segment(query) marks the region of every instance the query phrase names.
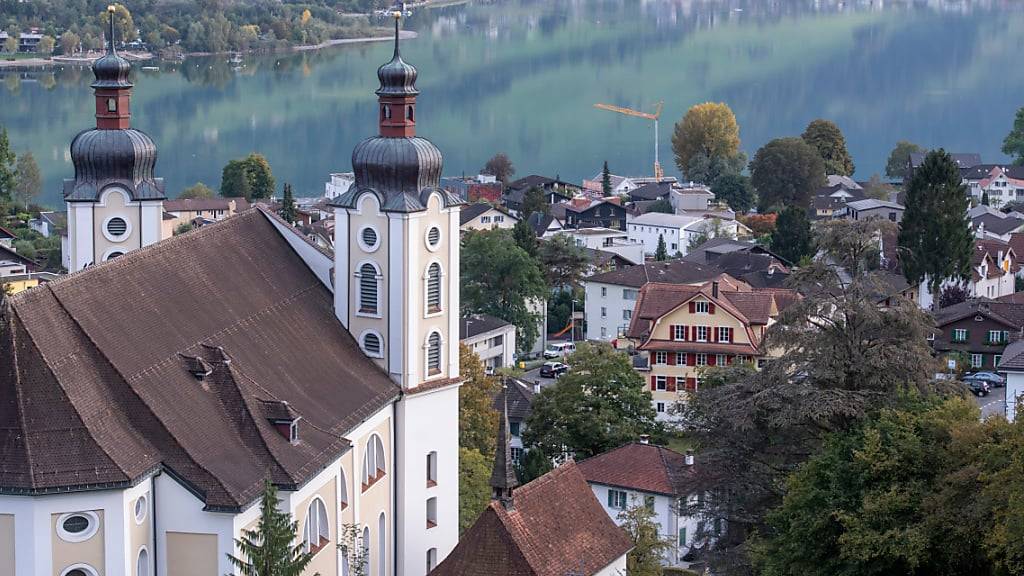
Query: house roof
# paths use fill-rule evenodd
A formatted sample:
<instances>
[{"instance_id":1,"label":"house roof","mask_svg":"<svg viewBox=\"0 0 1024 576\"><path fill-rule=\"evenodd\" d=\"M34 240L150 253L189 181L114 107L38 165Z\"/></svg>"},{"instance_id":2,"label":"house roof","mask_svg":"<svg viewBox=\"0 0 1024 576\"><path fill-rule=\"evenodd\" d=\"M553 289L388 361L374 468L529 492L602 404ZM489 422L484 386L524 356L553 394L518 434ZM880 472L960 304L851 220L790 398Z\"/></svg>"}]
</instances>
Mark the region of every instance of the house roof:
<instances>
[{"instance_id":1,"label":"house roof","mask_svg":"<svg viewBox=\"0 0 1024 576\"><path fill-rule=\"evenodd\" d=\"M530 415L534 394L532 386L520 379L510 377L505 379L507 395L507 404L508 416L510 421L523 421ZM495 397L493 404L494 410L501 410L501 396L500 391Z\"/></svg>"},{"instance_id":2,"label":"house roof","mask_svg":"<svg viewBox=\"0 0 1024 576\"><path fill-rule=\"evenodd\" d=\"M968 168L982 164L981 154L976 153L950 153L949 155L960 169ZM927 154L924 151L920 153L912 153L909 155L911 167L916 168L922 164Z\"/></svg>"},{"instance_id":3,"label":"house roof","mask_svg":"<svg viewBox=\"0 0 1024 576\"><path fill-rule=\"evenodd\" d=\"M0 245L0 259L6 260L10 260L24 264L29 270L38 270L39 264L35 261L19 254L14 250L3 245Z\"/></svg>"},{"instance_id":4,"label":"house roof","mask_svg":"<svg viewBox=\"0 0 1024 576\"><path fill-rule=\"evenodd\" d=\"M586 278L586 282L593 282L639 288L650 282L685 284L707 281L721 274L719 270L713 266L676 259L665 261L655 261L619 269L599 274Z\"/></svg>"},{"instance_id":5,"label":"house roof","mask_svg":"<svg viewBox=\"0 0 1024 576\"><path fill-rule=\"evenodd\" d=\"M991 319L1017 331L1024 328L1024 304L1003 300L971 299L967 301L943 308L935 312L936 327L941 328L962 320L980 315Z\"/></svg>"},{"instance_id":6,"label":"house roof","mask_svg":"<svg viewBox=\"0 0 1024 576\"><path fill-rule=\"evenodd\" d=\"M17 236L12 232L4 227L0 226L0 239L17 239Z\"/></svg>"},{"instance_id":7,"label":"house roof","mask_svg":"<svg viewBox=\"0 0 1024 576\"><path fill-rule=\"evenodd\" d=\"M862 190L863 188L860 184L848 176L838 175L827 175L827 187L833 187L838 186L848 190Z\"/></svg>"},{"instance_id":8,"label":"house roof","mask_svg":"<svg viewBox=\"0 0 1024 576\"><path fill-rule=\"evenodd\" d=\"M858 211L882 208L887 208L897 210L905 210L904 206L897 203L871 198L866 198L866 199L851 201L846 204L850 209Z\"/></svg>"},{"instance_id":9,"label":"house roof","mask_svg":"<svg viewBox=\"0 0 1024 576\"><path fill-rule=\"evenodd\" d=\"M235 201L235 212L241 212L248 208L250 204L244 197L215 197L213 198L169 199L163 202L164 212L196 211L229 210L231 201Z\"/></svg>"},{"instance_id":10,"label":"house roof","mask_svg":"<svg viewBox=\"0 0 1024 576\"><path fill-rule=\"evenodd\" d=\"M999 235L1007 234L1024 226L1024 219L995 212L986 212L972 217L972 224L977 228L980 224L984 224L985 230Z\"/></svg>"},{"instance_id":11,"label":"house roof","mask_svg":"<svg viewBox=\"0 0 1024 576\"><path fill-rule=\"evenodd\" d=\"M683 260L702 264L706 263L719 262L722 255L736 253L766 254L770 256L781 264L788 266L792 264L765 247L755 243L741 240L734 240L727 237L717 237L710 239L703 244L690 250Z\"/></svg>"},{"instance_id":12,"label":"house roof","mask_svg":"<svg viewBox=\"0 0 1024 576\"><path fill-rule=\"evenodd\" d=\"M652 201L667 197L672 192L672 183L668 182L651 182L628 192L630 199L636 201Z\"/></svg>"},{"instance_id":13,"label":"house roof","mask_svg":"<svg viewBox=\"0 0 1024 576\"><path fill-rule=\"evenodd\" d=\"M400 391L384 371L362 353L357 343L334 316L333 296L282 235L296 232L275 227L267 213L254 209L9 297L0 334L0 422L9 423L0 433L0 493L38 493L130 485L157 468L167 470L214 510L236 510L259 498L265 477L280 486L299 487L349 448L345 433L398 397ZM267 419L275 402L286 402L302 420L299 442L293 444L279 434ZM201 382L188 370L204 363L212 369Z\"/></svg>"},{"instance_id":14,"label":"house roof","mask_svg":"<svg viewBox=\"0 0 1024 576\"><path fill-rule=\"evenodd\" d=\"M549 214L533 213L528 218L528 222L538 237L543 236L548 230L552 223L556 220L555 217Z\"/></svg>"},{"instance_id":15,"label":"house roof","mask_svg":"<svg viewBox=\"0 0 1024 576\"><path fill-rule=\"evenodd\" d=\"M462 340L480 335L491 331L505 328L511 326L511 323L487 314L479 314L461 318L460 323L459 338Z\"/></svg>"},{"instance_id":16,"label":"house roof","mask_svg":"<svg viewBox=\"0 0 1024 576\"><path fill-rule=\"evenodd\" d=\"M1001 372L1020 372L1024 371L1024 340L1018 340L1011 343L1004 349L1001 360L997 368Z\"/></svg>"},{"instance_id":17,"label":"house roof","mask_svg":"<svg viewBox=\"0 0 1024 576\"><path fill-rule=\"evenodd\" d=\"M498 502L492 501L472 526L464 532L455 548L440 565L430 572L430 576L564 576L569 573L591 576L606 568L632 548L631 540L624 530L614 523L597 500L576 463L571 461L515 490L512 496L512 505L508 510Z\"/></svg>"},{"instance_id":18,"label":"house roof","mask_svg":"<svg viewBox=\"0 0 1024 576\"><path fill-rule=\"evenodd\" d=\"M667 448L651 444L631 443L582 461L578 465L586 480L590 483L670 496L680 496L686 494L685 485L694 472L694 467L685 465L685 456Z\"/></svg>"},{"instance_id":19,"label":"house roof","mask_svg":"<svg viewBox=\"0 0 1024 576\"><path fill-rule=\"evenodd\" d=\"M501 207L495 206L486 202L478 202L464 206L460 212L460 225L464 225L469 222L491 210L494 210L514 220L519 220L509 214L507 210Z\"/></svg>"},{"instance_id":20,"label":"house roof","mask_svg":"<svg viewBox=\"0 0 1024 576\"><path fill-rule=\"evenodd\" d=\"M630 224L676 228L683 228L700 220L700 218L675 214L660 213L654 212L648 212L630 219L628 223Z\"/></svg>"}]
</instances>

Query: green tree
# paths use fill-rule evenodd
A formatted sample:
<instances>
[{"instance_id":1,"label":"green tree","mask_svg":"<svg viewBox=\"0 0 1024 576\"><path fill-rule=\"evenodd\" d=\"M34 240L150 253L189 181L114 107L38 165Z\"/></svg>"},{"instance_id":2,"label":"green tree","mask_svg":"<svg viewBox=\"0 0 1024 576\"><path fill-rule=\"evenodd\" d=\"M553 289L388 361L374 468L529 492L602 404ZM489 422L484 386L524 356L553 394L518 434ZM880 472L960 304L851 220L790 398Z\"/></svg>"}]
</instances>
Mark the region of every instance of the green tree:
<instances>
[{"instance_id":1,"label":"green tree","mask_svg":"<svg viewBox=\"0 0 1024 576\"><path fill-rule=\"evenodd\" d=\"M736 173L720 175L711 186L711 190L715 195L716 200L726 203L734 211L740 213L748 212L754 205L754 191L749 177Z\"/></svg>"},{"instance_id":2,"label":"green tree","mask_svg":"<svg viewBox=\"0 0 1024 576\"><path fill-rule=\"evenodd\" d=\"M965 279L970 277L973 239L966 214L969 204L969 196L957 165L945 151L940 149L929 153L920 167L916 169L906 186L906 209L901 222L898 240L901 264L905 277L913 286L927 279L931 293L937 297L941 283L948 279Z\"/></svg>"},{"instance_id":3,"label":"green tree","mask_svg":"<svg viewBox=\"0 0 1024 576\"><path fill-rule=\"evenodd\" d=\"M220 194L224 197L244 197L247 199L252 199L252 191L250 181L244 161L240 160L231 160L225 166L222 172L222 179L220 187Z\"/></svg>"},{"instance_id":4,"label":"green tree","mask_svg":"<svg viewBox=\"0 0 1024 576\"><path fill-rule=\"evenodd\" d=\"M273 197L276 187L276 181L274 177L270 166L265 157L257 153L252 153L245 159L246 171L249 177L251 188L252 198L259 199L265 199Z\"/></svg>"},{"instance_id":5,"label":"green tree","mask_svg":"<svg viewBox=\"0 0 1024 576\"><path fill-rule=\"evenodd\" d=\"M198 182L193 185L183 190L178 196L179 199L209 199L214 197L215 195L214 191L202 182Z\"/></svg>"},{"instance_id":6,"label":"green tree","mask_svg":"<svg viewBox=\"0 0 1024 576\"><path fill-rule=\"evenodd\" d=\"M651 434L655 442L665 437L664 431L656 419L649 389L640 374L633 369L629 356L602 343L581 343L575 353L567 359L571 369L553 385L545 388L533 397L531 412L525 424L524 443L529 450L538 450L549 459L568 455L580 459L596 455L636 439L642 434Z\"/></svg>"},{"instance_id":7,"label":"green tree","mask_svg":"<svg viewBox=\"0 0 1024 576\"><path fill-rule=\"evenodd\" d=\"M894 191L893 186L882 181L881 177L877 174L873 174L864 187L864 193L867 197L876 199L889 201Z\"/></svg>"},{"instance_id":8,"label":"green tree","mask_svg":"<svg viewBox=\"0 0 1024 576\"><path fill-rule=\"evenodd\" d=\"M186 233L191 231L194 229L194 225L190 222L183 222L176 227L173 231L173 235L178 235Z\"/></svg>"},{"instance_id":9,"label":"green tree","mask_svg":"<svg viewBox=\"0 0 1024 576\"><path fill-rule=\"evenodd\" d=\"M672 548L672 541L659 536L659 526L654 509L634 496L631 505L617 515L619 525L624 529L629 536L633 544L633 549L627 554L627 575L632 576L662 576L662 560L665 553Z\"/></svg>"},{"instance_id":10,"label":"green tree","mask_svg":"<svg viewBox=\"0 0 1024 576\"><path fill-rule=\"evenodd\" d=\"M497 153L485 163L481 173L494 176L498 180L504 184L507 184L511 177L516 171L512 162L508 156L504 153Z\"/></svg>"},{"instance_id":11,"label":"green tree","mask_svg":"<svg viewBox=\"0 0 1024 576\"><path fill-rule=\"evenodd\" d=\"M490 477L493 466L493 452L488 457L474 449L459 447L459 528L460 534L472 525L487 506L491 498Z\"/></svg>"},{"instance_id":12,"label":"green tree","mask_svg":"<svg viewBox=\"0 0 1024 576\"><path fill-rule=\"evenodd\" d=\"M518 220L513 229L513 236L515 243L532 257L536 257L538 250L538 238L533 228L525 217Z\"/></svg>"},{"instance_id":13,"label":"green tree","mask_svg":"<svg viewBox=\"0 0 1024 576\"><path fill-rule=\"evenodd\" d=\"M604 197L610 197L613 191L612 189L611 176L608 165L608 161L604 161L602 172L602 192Z\"/></svg>"},{"instance_id":14,"label":"green tree","mask_svg":"<svg viewBox=\"0 0 1024 576\"><path fill-rule=\"evenodd\" d=\"M519 463L516 467L517 478L521 485L524 485L535 479L540 477L552 470L552 462L540 450L526 450L522 455Z\"/></svg>"},{"instance_id":15,"label":"green tree","mask_svg":"<svg viewBox=\"0 0 1024 576\"><path fill-rule=\"evenodd\" d=\"M266 482L260 506L260 517L256 528L242 530L242 537L234 540L241 554L237 557L227 553L228 560L242 576L300 576L313 558L313 554L304 552L302 543L294 544L297 527L290 514L278 510L277 488Z\"/></svg>"},{"instance_id":16,"label":"green tree","mask_svg":"<svg viewBox=\"0 0 1024 576\"><path fill-rule=\"evenodd\" d=\"M917 153L927 152L927 150L916 144L905 140L900 140L895 146L889 155L885 170L886 176L892 179L898 179L902 180L908 178L910 167L910 154Z\"/></svg>"},{"instance_id":17,"label":"green tree","mask_svg":"<svg viewBox=\"0 0 1024 576\"><path fill-rule=\"evenodd\" d=\"M122 43L131 42L137 38L137 28L134 23L131 13L123 4L113 3L114 11L114 17L115 37ZM106 8L99 16L100 22L105 34L108 29L109 31L110 14ZM106 39L111 43L114 39Z\"/></svg>"},{"instance_id":18,"label":"green tree","mask_svg":"<svg viewBox=\"0 0 1024 576\"><path fill-rule=\"evenodd\" d=\"M368 571L370 559L369 543L363 541L363 526L356 524L343 524L340 531L337 547L339 551L346 560L349 568L348 576L369 576Z\"/></svg>"},{"instance_id":19,"label":"green tree","mask_svg":"<svg viewBox=\"0 0 1024 576\"><path fill-rule=\"evenodd\" d=\"M460 367L463 384L460 389L459 408L459 445L486 455L495 454L496 432L500 415L493 405L494 399L500 388L497 379L486 375L479 357L467 346L460 344Z\"/></svg>"},{"instance_id":20,"label":"green tree","mask_svg":"<svg viewBox=\"0 0 1024 576\"><path fill-rule=\"evenodd\" d=\"M530 350L539 333L538 324L540 317L533 309L549 295L543 275L536 260L516 244L508 230L497 229L485 231L474 231L467 233L463 240L461 259L461 272L463 313L487 313L512 323L517 327L517 349L521 354Z\"/></svg>"},{"instance_id":21,"label":"green tree","mask_svg":"<svg viewBox=\"0 0 1024 576\"><path fill-rule=\"evenodd\" d=\"M983 191L981 199L981 204L987 206L991 205L990 204L990 199L988 194L987 191Z\"/></svg>"},{"instance_id":22,"label":"green tree","mask_svg":"<svg viewBox=\"0 0 1024 576\"><path fill-rule=\"evenodd\" d=\"M36 259L37 255L37 251L33 242L26 240L17 240L13 242L13 248L19 255L32 260Z\"/></svg>"},{"instance_id":23,"label":"green tree","mask_svg":"<svg viewBox=\"0 0 1024 576\"><path fill-rule=\"evenodd\" d=\"M802 139L817 150L823 160L826 174L833 175L851 176L855 170L855 165L847 149L844 135L837 125L831 121L823 119L817 119L810 122L802 135Z\"/></svg>"},{"instance_id":24,"label":"green tree","mask_svg":"<svg viewBox=\"0 0 1024 576\"><path fill-rule=\"evenodd\" d=\"M722 177L728 175L740 175L747 163L747 158L744 152L738 152L735 156L721 157L708 156L705 152L700 152L691 159L685 175L692 181L703 183L712 184Z\"/></svg>"},{"instance_id":25,"label":"green tree","mask_svg":"<svg viewBox=\"0 0 1024 576\"><path fill-rule=\"evenodd\" d=\"M788 207L780 213L774 230L771 235L771 249L780 256L791 262L798 263L805 257L813 254L813 242L810 223L806 211L802 207Z\"/></svg>"},{"instance_id":26,"label":"green tree","mask_svg":"<svg viewBox=\"0 0 1024 576\"><path fill-rule=\"evenodd\" d=\"M564 291L568 288L579 286L590 265L590 259L586 252L568 235L559 234L549 239L540 241L538 253L538 258L549 288Z\"/></svg>"},{"instance_id":27,"label":"green tree","mask_svg":"<svg viewBox=\"0 0 1024 576\"><path fill-rule=\"evenodd\" d=\"M293 224L296 220L297 216L297 210L291 184L289 183L285 183L283 189L282 208L281 206L280 216L288 222Z\"/></svg>"},{"instance_id":28,"label":"green tree","mask_svg":"<svg viewBox=\"0 0 1024 576\"><path fill-rule=\"evenodd\" d=\"M81 38L75 32L68 30L63 33L60 38L60 44L63 54L68 55L74 54L78 49L81 43Z\"/></svg>"},{"instance_id":29,"label":"green tree","mask_svg":"<svg viewBox=\"0 0 1024 576\"><path fill-rule=\"evenodd\" d=\"M524 195L521 212L522 218L527 218L534 213L548 214L549 210L549 205L547 199L547 194L541 187L533 186L528 189Z\"/></svg>"},{"instance_id":30,"label":"green tree","mask_svg":"<svg viewBox=\"0 0 1024 576\"><path fill-rule=\"evenodd\" d=\"M1024 165L1024 107L1021 107L1016 114L1012 129L1004 140L1002 147L1002 152L1014 158L1014 163L1018 165Z\"/></svg>"},{"instance_id":31,"label":"green tree","mask_svg":"<svg viewBox=\"0 0 1024 576\"><path fill-rule=\"evenodd\" d=\"M691 174L693 168L692 164L697 157L702 157L702 161L709 164L718 161L725 161L740 154L739 149L740 144L739 129L735 116L729 106L723 103L709 103L694 105L687 111L682 120L675 125L672 140L672 146L677 167L691 179L702 181L706 178L717 174L702 173L700 179Z\"/></svg>"},{"instance_id":32,"label":"green tree","mask_svg":"<svg viewBox=\"0 0 1024 576\"><path fill-rule=\"evenodd\" d=\"M5 52L12 54L16 53L18 49L18 33L12 33L4 42L3 46Z\"/></svg>"},{"instance_id":33,"label":"green tree","mask_svg":"<svg viewBox=\"0 0 1024 576\"><path fill-rule=\"evenodd\" d=\"M799 138L779 138L771 141L757 151L750 165L752 183L758 194L759 212L777 211L789 206L809 207L813 193L827 183L824 164L817 150Z\"/></svg>"},{"instance_id":34,"label":"green tree","mask_svg":"<svg viewBox=\"0 0 1024 576\"><path fill-rule=\"evenodd\" d=\"M27 209L29 205L42 191L42 177L38 166L31 152L26 152L17 158L16 163L15 178L16 182L14 196L13 200L22 205Z\"/></svg>"},{"instance_id":35,"label":"green tree","mask_svg":"<svg viewBox=\"0 0 1024 576\"><path fill-rule=\"evenodd\" d=\"M17 181L16 177L15 168L16 155L11 148L6 128L0 124L0 201L11 201L15 198Z\"/></svg>"},{"instance_id":36,"label":"green tree","mask_svg":"<svg viewBox=\"0 0 1024 576\"><path fill-rule=\"evenodd\" d=\"M668 260L667 246L662 234L659 234L659 238L654 257L656 261L663 261Z\"/></svg>"},{"instance_id":37,"label":"green tree","mask_svg":"<svg viewBox=\"0 0 1024 576\"><path fill-rule=\"evenodd\" d=\"M56 45L56 41L53 37L48 35L44 35L40 40L38 44L37 49L38 53L42 54L46 56L52 55L54 51Z\"/></svg>"},{"instance_id":38,"label":"green tree","mask_svg":"<svg viewBox=\"0 0 1024 576\"><path fill-rule=\"evenodd\" d=\"M647 207L646 212L673 214L675 210L670 201L664 197L655 201Z\"/></svg>"}]
</instances>

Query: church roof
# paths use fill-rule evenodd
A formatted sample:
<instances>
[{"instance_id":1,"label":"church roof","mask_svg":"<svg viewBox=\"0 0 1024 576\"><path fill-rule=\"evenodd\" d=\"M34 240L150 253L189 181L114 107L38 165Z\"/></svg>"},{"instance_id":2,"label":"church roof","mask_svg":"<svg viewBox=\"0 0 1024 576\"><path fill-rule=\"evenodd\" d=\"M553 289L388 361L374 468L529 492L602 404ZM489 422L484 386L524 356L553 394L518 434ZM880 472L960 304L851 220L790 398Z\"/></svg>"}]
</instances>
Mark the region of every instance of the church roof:
<instances>
[{"instance_id":1,"label":"church roof","mask_svg":"<svg viewBox=\"0 0 1024 576\"><path fill-rule=\"evenodd\" d=\"M615 524L597 500L577 465L569 462L514 491L510 509L493 500L473 525L462 536L457 546L439 566L430 572L430 576L561 576L568 574L595 575L632 549L632 543L626 532Z\"/></svg>"},{"instance_id":2,"label":"church roof","mask_svg":"<svg viewBox=\"0 0 1024 576\"><path fill-rule=\"evenodd\" d=\"M299 487L348 449L347 432L398 397L400 390L374 362L368 359L334 314L332 293L294 250L262 211L250 210L190 233L178 236L10 297L0 314L0 493L28 494L128 486L155 470L163 468L214 510L237 510L258 498L265 478L284 488ZM288 413L300 419L298 442L292 443L275 430L270 419L279 417L286 403Z\"/></svg>"}]
</instances>

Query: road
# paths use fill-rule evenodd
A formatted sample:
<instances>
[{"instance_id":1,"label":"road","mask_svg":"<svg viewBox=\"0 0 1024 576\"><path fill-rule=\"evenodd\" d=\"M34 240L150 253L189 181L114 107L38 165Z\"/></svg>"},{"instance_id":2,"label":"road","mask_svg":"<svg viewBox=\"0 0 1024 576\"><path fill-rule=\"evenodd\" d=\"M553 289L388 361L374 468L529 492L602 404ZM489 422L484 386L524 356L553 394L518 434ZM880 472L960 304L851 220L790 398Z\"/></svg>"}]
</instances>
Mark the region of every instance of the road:
<instances>
[{"instance_id":1,"label":"road","mask_svg":"<svg viewBox=\"0 0 1024 576\"><path fill-rule=\"evenodd\" d=\"M973 396L975 400L980 406L982 413L982 419L986 419L991 416L998 414L1005 414L1005 397L1006 387L997 387L990 390L989 395L982 397Z\"/></svg>"}]
</instances>

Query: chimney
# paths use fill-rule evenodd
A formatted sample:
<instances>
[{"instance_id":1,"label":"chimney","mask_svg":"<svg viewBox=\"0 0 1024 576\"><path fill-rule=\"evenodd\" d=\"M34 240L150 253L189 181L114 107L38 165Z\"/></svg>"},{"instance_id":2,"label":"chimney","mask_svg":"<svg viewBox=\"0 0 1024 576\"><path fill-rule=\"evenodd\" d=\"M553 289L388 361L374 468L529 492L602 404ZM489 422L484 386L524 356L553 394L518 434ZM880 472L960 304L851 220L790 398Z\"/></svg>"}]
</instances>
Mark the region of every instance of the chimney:
<instances>
[{"instance_id":1,"label":"chimney","mask_svg":"<svg viewBox=\"0 0 1024 576\"><path fill-rule=\"evenodd\" d=\"M639 438L640 438L640 443L646 445L648 445L650 440L650 436L647 434L641 434Z\"/></svg>"},{"instance_id":2,"label":"chimney","mask_svg":"<svg viewBox=\"0 0 1024 576\"><path fill-rule=\"evenodd\" d=\"M717 281L713 281L712 284L712 296L717 299L719 295L719 282Z\"/></svg>"},{"instance_id":3,"label":"chimney","mask_svg":"<svg viewBox=\"0 0 1024 576\"><path fill-rule=\"evenodd\" d=\"M692 466L694 463L694 458L693 451L691 450L687 450L685 454L685 464L688 466Z\"/></svg>"}]
</instances>

